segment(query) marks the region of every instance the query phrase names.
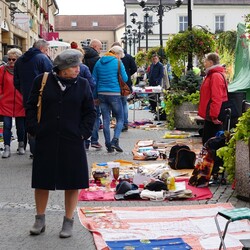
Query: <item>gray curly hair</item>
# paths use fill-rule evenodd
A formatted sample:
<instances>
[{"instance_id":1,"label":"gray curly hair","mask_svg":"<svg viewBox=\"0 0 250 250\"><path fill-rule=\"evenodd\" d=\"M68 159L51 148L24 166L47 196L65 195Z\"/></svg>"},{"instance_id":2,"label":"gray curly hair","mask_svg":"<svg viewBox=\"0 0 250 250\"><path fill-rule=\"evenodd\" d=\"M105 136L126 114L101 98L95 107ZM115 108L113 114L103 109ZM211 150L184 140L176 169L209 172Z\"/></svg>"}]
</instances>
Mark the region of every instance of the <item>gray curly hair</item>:
<instances>
[{"instance_id":1,"label":"gray curly hair","mask_svg":"<svg viewBox=\"0 0 250 250\"><path fill-rule=\"evenodd\" d=\"M7 54L8 56L11 55L15 55L17 58L21 56L22 55L22 51L21 50L16 48L11 48L13 49L8 50Z\"/></svg>"}]
</instances>

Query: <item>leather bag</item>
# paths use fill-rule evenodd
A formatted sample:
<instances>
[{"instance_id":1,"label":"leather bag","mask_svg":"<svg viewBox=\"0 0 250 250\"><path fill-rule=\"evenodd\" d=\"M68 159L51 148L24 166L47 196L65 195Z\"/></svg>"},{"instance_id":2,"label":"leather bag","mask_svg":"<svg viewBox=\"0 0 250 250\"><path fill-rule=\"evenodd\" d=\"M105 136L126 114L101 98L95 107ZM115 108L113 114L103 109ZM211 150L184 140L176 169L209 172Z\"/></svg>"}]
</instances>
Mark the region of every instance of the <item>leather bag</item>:
<instances>
[{"instance_id":1,"label":"leather bag","mask_svg":"<svg viewBox=\"0 0 250 250\"><path fill-rule=\"evenodd\" d=\"M49 72L45 72L42 79L41 87L39 91L38 101L37 106L37 120L39 124L40 122L41 117L42 103L42 97L44 88L46 84Z\"/></svg>"},{"instance_id":2,"label":"leather bag","mask_svg":"<svg viewBox=\"0 0 250 250\"><path fill-rule=\"evenodd\" d=\"M123 96L127 96L131 94L131 91L129 87L126 83L127 82L124 82L120 73L120 60L118 60L118 80L120 85L121 91L121 95Z\"/></svg>"}]
</instances>

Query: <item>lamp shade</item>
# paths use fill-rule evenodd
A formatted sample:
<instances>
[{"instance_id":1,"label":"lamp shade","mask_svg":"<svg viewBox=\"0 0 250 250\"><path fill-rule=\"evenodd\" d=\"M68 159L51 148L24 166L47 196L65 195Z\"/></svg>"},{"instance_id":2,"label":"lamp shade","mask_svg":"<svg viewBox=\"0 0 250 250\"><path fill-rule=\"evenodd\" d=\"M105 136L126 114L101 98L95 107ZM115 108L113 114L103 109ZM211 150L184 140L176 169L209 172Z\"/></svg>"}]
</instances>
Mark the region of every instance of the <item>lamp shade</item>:
<instances>
[{"instance_id":1,"label":"lamp shade","mask_svg":"<svg viewBox=\"0 0 250 250\"><path fill-rule=\"evenodd\" d=\"M184 0L175 0L175 3L178 8L180 5L182 5L183 1Z\"/></svg>"}]
</instances>

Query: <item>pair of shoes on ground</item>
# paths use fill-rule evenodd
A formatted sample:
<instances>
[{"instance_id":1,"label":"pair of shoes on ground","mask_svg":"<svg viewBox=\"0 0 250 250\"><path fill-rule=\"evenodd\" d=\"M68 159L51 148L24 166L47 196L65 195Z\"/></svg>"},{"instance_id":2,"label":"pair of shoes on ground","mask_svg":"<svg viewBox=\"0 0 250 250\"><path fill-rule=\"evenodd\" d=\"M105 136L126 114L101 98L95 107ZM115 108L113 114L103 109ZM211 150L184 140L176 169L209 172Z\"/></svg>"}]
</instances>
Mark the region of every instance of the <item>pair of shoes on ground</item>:
<instances>
[{"instance_id":1,"label":"pair of shoes on ground","mask_svg":"<svg viewBox=\"0 0 250 250\"><path fill-rule=\"evenodd\" d=\"M35 222L33 226L30 231L30 235L39 235L44 232L46 227L45 222L45 214L40 214L42 215L36 215L35 218ZM72 219L66 218L64 215L64 218L62 228L59 234L59 237L62 238L68 238L72 236L72 231L73 227L74 219Z\"/></svg>"},{"instance_id":2,"label":"pair of shoes on ground","mask_svg":"<svg viewBox=\"0 0 250 250\"><path fill-rule=\"evenodd\" d=\"M10 145L5 145L4 148L3 155L2 153L2 158L9 158L11 154L10 147ZM17 151L19 155L24 155L25 153L24 142L20 141L22 142L18 142L18 147Z\"/></svg>"},{"instance_id":3,"label":"pair of shoes on ground","mask_svg":"<svg viewBox=\"0 0 250 250\"><path fill-rule=\"evenodd\" d=\"M119 139L115 138L114 137L109 145L106 145L106 146L108 153L110 153L114 152L115 149L117 152L122 152L124 151L120 148L119 143Z\"/></svg>"}]
</instances>

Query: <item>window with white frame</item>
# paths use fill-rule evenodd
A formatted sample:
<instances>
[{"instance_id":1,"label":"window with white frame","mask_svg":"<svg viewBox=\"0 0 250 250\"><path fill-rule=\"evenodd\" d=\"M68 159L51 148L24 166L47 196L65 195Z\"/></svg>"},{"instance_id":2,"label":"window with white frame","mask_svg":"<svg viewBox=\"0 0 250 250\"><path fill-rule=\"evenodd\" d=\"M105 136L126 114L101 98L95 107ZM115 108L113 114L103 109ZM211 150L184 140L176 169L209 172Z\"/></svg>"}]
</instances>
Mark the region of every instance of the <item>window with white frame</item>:
<instances>
[{"instance_id":1,"label":"window with white frame","mask_svg":"<svg viewBox=\"0 0 250 250\"><path fill-rule=\"evenodd\" d=\"M225 17L224 15L217 15L219 16L215 16L215 32L224 31Z\"/></svg>"},{"instance_id":2,"label":"window with white frame","mask_svg":"<svg viewBox=\"0 0 250 250\"><path fill-rule=\"evenodd\" d=\"M71 27L76 27L77 26L77 22L76 21L72 21L71 23Z\"/></svg>"},{"instance_id":3,"label":"window with white frame","mask_svg":"<svg viewBox=\"0 0 250 250\"><path fill-rule=\"evenodd\" d=\"M92 24L93 27L97 27L98 26L98 22L97 21L93 21Z\"/></svg>"},{"instance_id":4,"label":"window with white frame","mask_svg":"<svg viewBox=\"0 0 250 250\"><path fill-rule=\"evenodd\" d=\"M182 32L186 31L188 28L188 17L186 16L179 16L179 31Z\"/></svg>"},{"instance_id":5,"label":"window with white frame","mask_svg":"<svg viewBox=\"0 0 250 250\"><path fill-rule=\"evenodd\" d=\"M102 47L101 51L107 51L108 45L107 41L102 41Z\"/></svg>"}]
</instances>

